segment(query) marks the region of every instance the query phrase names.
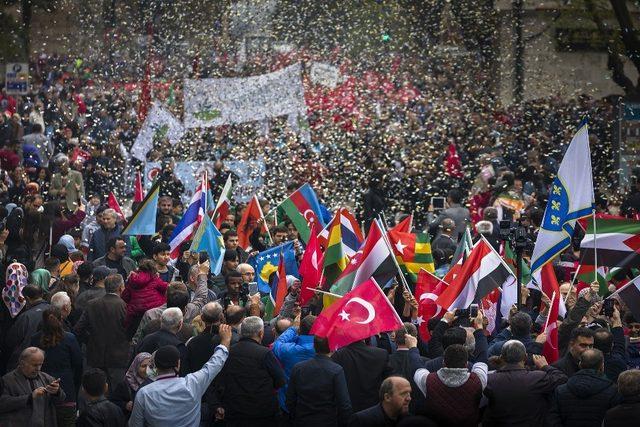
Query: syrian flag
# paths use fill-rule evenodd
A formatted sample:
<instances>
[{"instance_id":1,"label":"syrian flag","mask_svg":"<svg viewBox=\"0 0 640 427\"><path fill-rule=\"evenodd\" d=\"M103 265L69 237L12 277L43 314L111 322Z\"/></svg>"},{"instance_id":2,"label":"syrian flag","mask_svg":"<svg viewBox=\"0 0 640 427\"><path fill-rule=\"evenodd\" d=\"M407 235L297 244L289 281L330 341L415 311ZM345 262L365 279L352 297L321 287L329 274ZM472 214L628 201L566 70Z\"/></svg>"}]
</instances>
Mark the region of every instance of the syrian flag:
<instances>
[{"instance_id":1,"label":"syrian flag","mask_svg":"<svg viewBox=\"0 0 640 427\"><path fill-rule=\"evenodd\" d=\"M487 295L494 289L500 287L504 289L508 286L512 286L516 279L509 268L486 240L482 238L473 249L454 280L436 301L437 304L449 311L466 308L473 302L479 303L483 297Z\"/></svg>"},{"instance_id":2,"label":"syrian flag","mask_svg":"<svg viewBox=\"0 0 640 427\"><path fill-rule=\"evenodd\" d=\"M557 325L560 303L562 299L560 292L554 292L550 298L551 300L551 306L547 318L547 323L544 331L546 334L546 340L543 346L543 355L550 364L558 360L559 356L558 335L558 323Z\"/></svg>"},{"instance_id":3,"label":"syrian flag","mask_svg":"<svg viewBox=\"0 0 640 427\"><path fill-rule=\"evenodd\" d=\"M581 263L589 265L595 264L595 253L597 247L597 264L602 266L626 268L635 268L640 267L640 221L623 218L596 218L596 226L594 235L593 219L589 218L587 222L586 233L580 245L581 253Z\"/></svg>"},{"instance_id":4,"label":"syrian flag","mask_svg":"<svg viewBox=\"0 0 640 427\"><path fill-rule=\"evenodd\" d=\"M382 227L378 224L378 220L374 220L371 225L368 235L360 250L354 256L331 288L331 292L339 295L343 295L372 277L374 277L378 283L384 284L392 278L398 271L395 265L391 251L382 231Z\"/></svg>"},{"instance_id":5,"label":"syrian flag","mask_svg":"<svg viewBox=\"0 0 640 427\"><path fill-rule=\"evenodd\" d=\"M430 340L431 336L427 326L430 319L435 318L441 318L445 311L435 301L449 285L441 279L421 268L418 277L415 289L415 297L418 302L418 315L417 319L418 331L422 340L426 341Z\"/></svg>"},{"instance_id":6,"label":"syrian flag","mask_svg":"<svg viewBox=\"0 0 640 427\"><path fill-rule=\"evenodd\" d=\"M640 319L640 276L637 277L610 295L608 298L618 295L621 300L625 303L636 319Z\"/></svg>"},{"instance_id":7,"label":"syrian flag","mask_svg":"<svg viewBox=\"0 0 640 427\"><path fill-rule=\"evenodd\" d=\"M387 297L374 279L368 279L322 311L315 321L309 334L327 338L332 352L356 341L365 339L381 332L393 331L402 327L403 323Z\"/></svg>"},{"instance_id":8,"label":"syrian flag","mask_svg":"<svg viewBox=\"0 0 640 427\"><path fill-rule=\"evenodd\" d=\"M212 220L218 229L224 221L229 212L230 208L230 203L232 196L232 182L231 175L230 173L220 195L214 211L212 215Z\"/></svg>"}]
</instances>

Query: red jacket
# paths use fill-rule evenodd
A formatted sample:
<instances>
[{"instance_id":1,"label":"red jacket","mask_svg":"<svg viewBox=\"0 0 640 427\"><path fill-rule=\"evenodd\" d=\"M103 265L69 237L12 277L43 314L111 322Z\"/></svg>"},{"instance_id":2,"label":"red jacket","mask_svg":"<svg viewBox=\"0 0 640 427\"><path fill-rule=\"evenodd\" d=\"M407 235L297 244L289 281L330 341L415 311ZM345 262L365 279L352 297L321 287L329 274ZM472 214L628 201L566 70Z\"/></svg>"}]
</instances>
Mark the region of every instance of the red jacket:
<instances>
[{"instance_id":1,"label":"red jacket","mask_svg":"<svg viewBox=\"0 0 640 427\"><path fill-rule=\"evenodd\" d=\"M160 306L166 302L166 291L168 284L162 280L158 275L154 276L147 272L141 271L133 271L129 277L121 297L127 304L125 324L127 326L135 317L143 315L148 310Z\"/></svg>"}]
</instances>

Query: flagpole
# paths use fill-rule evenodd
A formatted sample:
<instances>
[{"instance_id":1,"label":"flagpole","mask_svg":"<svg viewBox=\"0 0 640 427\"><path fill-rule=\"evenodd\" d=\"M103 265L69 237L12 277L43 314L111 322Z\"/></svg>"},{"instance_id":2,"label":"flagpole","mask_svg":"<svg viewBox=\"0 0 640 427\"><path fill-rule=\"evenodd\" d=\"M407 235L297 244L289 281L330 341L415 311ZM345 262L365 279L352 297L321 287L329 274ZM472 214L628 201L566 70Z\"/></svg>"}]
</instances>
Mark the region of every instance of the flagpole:
<instances>
[{"instance_id":1,"label":"flagpole","mask_svg":"<svg viewBox=\"0 0 640 427\"><path fill-rule=\"evenodd\" d=\"M273 243L273 239L270 233L268 225L265 217L263 213L258 199L255 193L253 197L256 199L257 204L260 214L264 221L263 222L265 227L267 231L267 235L268 235L271 242Z\"/></svg>"},{"instance_id":2,"label":"flagpole","mask_svg":"<svg viewBox=\"0 0 640 427\"><path fill-rule=\"evenodd\" d=\"M309 290L334 297L341 298L344 296L340 295L333 293L321 290L316 288L306 287Z\"/></svg>"},{"instance_id":3,"label":"flagpole","mask_svg":"<svg viewBox=\"0 0 640 427\"><path fill-rule=\"evenodd\" d=\"M595 207L592 211L593 223L593 227L594 241L593 239L594 247L594 281L597 282L598 259L597 256L597 235L596 216L596 212Z\"/></svg>"},{"instance_id":4,"label":"flagpole","mask_svg":"<svg viewBox=\"0 0 640 427\"><path fill-rule=\"evenodd\" d=\"M373 221L379 221L379 225L382 230L382 236L385 243L390 253L394 263L401 278L402 283L404 286L407 292L412 293L409 287L403 272L402 271L396 258L395 254L391 245L388 239L387 231L379 217Z\"/></svg>"},{"instance_id":5,"label":"flagpole","mask_svg":"<svg viewBox=\"0 0 640 427\"><path fill-rule=\"evenodd\" d=\"M579 264L573 277L570 283L570 287L568 292L563 302L566 306L566 302L574 286L574 283L579 273L582 264Z\"/></svg>"},{"instance_id":6,"label":"flagpole","mask_svg":"<svg viewBox=\"0 0 640 427\"><path fill-rule=\"evenodd\" d=\"M554 289L550 303L550 305L548 308L547 317L546 319L544 328L542 330L543 333L546 332L549 323L551 311L555 297L556 293Z\"/></svg>"}]
</instances>

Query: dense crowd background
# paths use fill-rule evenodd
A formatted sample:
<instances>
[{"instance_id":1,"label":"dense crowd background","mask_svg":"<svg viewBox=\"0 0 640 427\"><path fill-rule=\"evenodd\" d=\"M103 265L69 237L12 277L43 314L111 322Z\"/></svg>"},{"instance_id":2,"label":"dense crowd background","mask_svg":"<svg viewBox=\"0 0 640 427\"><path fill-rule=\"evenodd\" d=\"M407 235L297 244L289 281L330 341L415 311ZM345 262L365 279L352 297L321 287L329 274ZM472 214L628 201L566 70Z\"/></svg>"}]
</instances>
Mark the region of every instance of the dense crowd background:
<instances>
[{"instance_id":1,"label":"dense crowd background","mask_svg":"<svg viewBox=\"0 0 640 427\"><path fill-rule=\"evenodd\" d=\"M299 61L330 60L340 67L345 80L333 91L313 84L304 75L311 140L305 141L280 118L272 119L267 134L254 124L189 131L176 146L159 140L147 159L164 161L156 236L122 237L122 219L104 204L110 190L122 201L132 198L132 174L142 165L128 154L140 127L141 82L106 79L99 65L57 56L43 56L33 63L30 95L0 95L0 197L2 224L0 244L5 304L1 311L3 390L0 405L1 425L75 425L134 425L209 425L215 422L231 425L446 425L504 425L594 425L623 423L639 412L640 323L619 303L613 316L603 317L597 286L563 287L569 311L559 329L561 359L550 367L541 355L546 314L539 293L525 294L525 304L490 334L482 313L469 320L451 313L430 321L431 341L417 339L414 297L390 289L389 296L406 323L403 329L383 333L330 354L326 340L308 334L322 304L296 305L301 282L292 276L285 306L277 318L264 321L264 304L245 289L255 276L234 230L244 206L235 204L222 229L227 250L220 276L211 276L208 265L184 250L177 262L169 262L169 235L181 217L184 187L171 172L173 160L207 160L217 163L210 181L216 198L227 178L224 160L263 158L267 167L259 197L272 207L305 181L311 183L325 206L348 206L365 225L382 212L392 224L405 214L414 213L414 230L431 232L437 273L445 274L464 225L476 226L498 246L498 220L522 220L533 240L546 203L548 189L568 143L581 120L588 118L598 211L633 216L640 207L637 189L625 194L615 185L612 140L614 99L530 100L519 106L503 107L475 82L488 79L479 71L446 59L422 61L398 56L352 63L343 58L319 58L305 51L283 56L259 57L240 68L228 62L194 64L193 77L257 75ZM180 82L156 68L153 96L181 116ZM558 267L559 280L570 278L566 265L577 262L580 234ZM283 227L272 229L273 244L298 238L294 229ZM446 210L433 209L431 197L447 197Z\"/></svg>"}]
</instances>

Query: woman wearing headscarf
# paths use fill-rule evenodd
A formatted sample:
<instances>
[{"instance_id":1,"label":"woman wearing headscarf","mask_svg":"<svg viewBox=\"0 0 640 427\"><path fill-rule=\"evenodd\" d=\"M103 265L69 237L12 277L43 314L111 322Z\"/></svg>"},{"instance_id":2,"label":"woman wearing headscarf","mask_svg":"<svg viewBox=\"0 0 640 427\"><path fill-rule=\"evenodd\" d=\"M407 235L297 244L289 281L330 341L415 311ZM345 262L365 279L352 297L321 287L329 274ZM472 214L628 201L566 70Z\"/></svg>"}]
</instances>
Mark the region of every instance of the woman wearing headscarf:
<instances>
[{"instance_id":1,"label":"woman wearing headscarf","mask_svg":"<svg viewBox=\"0 0 640 427\"><path fill-rule=\"evenodd\" d=\"M51 273L47 269L41 268L43 269L38 269L33 271L30 276L31 283L38 286L43 290L44 294L46 294L49 292L49 288L51 281Z\"/></svg>"},{"instance_id":2,"label":"woman wearing headscarf","mask_svg":"<svg viewBox=\"0 0 640 427\"><path fill-rule=\"evenodd\" d=\"M120 407L127 418L129 418L135 401L135 396L139 389L148 379L147 372L147 368L150 364L152 359L152 354L145 352L140 352L134 359L127 371L124 380L117 385L110 396L110 401Z\"/></svg>"},{"instance_id":3,"label":"woman wearing headscarf","mask_svg":"<svg viewBox=\"0 0 640 427\"><path fill-rule=\"evenodd\" d=\"M5 285L2 291L2 296L3 304L0 313L0 342L4 342L6 334L14 323L16 318L26 305L26 301L22 294L22 290L27 284L28 272L24 265L17 263L11 263L6 270L6 276ZM0 353L0 375L4 373L4 368L8 356L8 352Z\"/></svg>"},{"instance_id":4,"label":"woman wearing headscarf","mask_svg":"<svg viewBox=\"0 0 640 427\"><path fill-rule=\"evenodd\" d=\"M74 239L71 235L67 234L66 234L62 236L61 236L58 242L58 244L64 245L66 248L69 254L70 254L78 250L75 246Z\"/></svg>"}]
</instances>

